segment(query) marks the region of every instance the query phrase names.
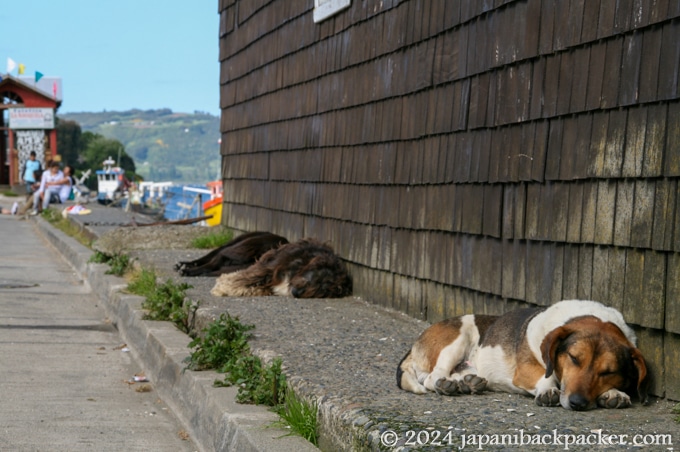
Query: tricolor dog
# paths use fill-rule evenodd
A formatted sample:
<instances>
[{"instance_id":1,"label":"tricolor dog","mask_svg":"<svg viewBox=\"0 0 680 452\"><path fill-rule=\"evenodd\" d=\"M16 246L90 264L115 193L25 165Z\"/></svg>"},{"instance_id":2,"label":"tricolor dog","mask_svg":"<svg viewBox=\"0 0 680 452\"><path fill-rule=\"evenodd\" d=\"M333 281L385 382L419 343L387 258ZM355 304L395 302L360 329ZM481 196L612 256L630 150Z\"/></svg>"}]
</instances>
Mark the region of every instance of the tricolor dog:
<instances>
[{"instance_id":1,"label":"tricolor dog","mask_svg":"<svg viewBox=\"0 0 680 452\"><path fill-rule=\"evenodd\" d=\"M439 322L426 329L397 367L397 383L400 388L418 394L432 391L444 395L473 394L486 390L533 395L538 406L560 406L570 410L589 410L598 406L606 408L623 408L631 405L630 395L637 394L642 403L647 403L646 386L647 370L643 356L636 346L636 335L626 324L620 312L595 301L570 300L559 302L547 308L530 308L513 311L501 316L479 315L464 315Z\"/></svg>"},{"instance_id":2,"label":"tricolor dog","mask_svg":"<svg viewBox=\"0 0 680 452\"><path fill-rule=\"evenodd\" d=\"M242 270L219 276L211 292L214 296L235 296L239 297L262 296L283 296L299 298L338 298L352 295L352 278L344 262L333 250L330 246L311 238L306 238L293 243L287 243L266 252L253 264Z\"/></svg>"}]
</instances>

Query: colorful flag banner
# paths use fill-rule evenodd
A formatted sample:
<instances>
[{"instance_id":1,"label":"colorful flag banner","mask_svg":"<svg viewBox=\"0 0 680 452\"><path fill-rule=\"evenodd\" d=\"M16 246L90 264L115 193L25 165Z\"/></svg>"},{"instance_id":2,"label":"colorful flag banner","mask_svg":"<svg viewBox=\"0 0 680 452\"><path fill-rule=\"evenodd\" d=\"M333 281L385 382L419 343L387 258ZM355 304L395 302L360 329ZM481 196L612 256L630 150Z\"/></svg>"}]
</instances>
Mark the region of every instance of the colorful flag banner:
<instances>
[{"instance_id":1,"label":"colorful flag banner","mask_svg":"<svg viewBox=\"0 0 680 452\"><path fill-rule=\"evenodd\" d=\"M23 63L19 63L18 68L18 75L23 75L25 71L25 65Z\"/></svg>"},{"instance_id":2,"label":"colorful flag banner","mask_svg":"<svg viewBox=\"0 0 680 452\"><path fill-rule=\"evenodd\" d=\"M36 71L35 74L35 83L37 83L43 76L44 75L40 72Z\"/></svg>"},{"instance_id":3,"label":"colorful flag banner","mask_svg":"<svg viewBox=\"0 0 680 452\"><path fill-rule=\"evenodd\" d=\"M10 58L8 56L7 61L7 73L9 73L13 71L16 67L16 62Z\"/></svg>"}]
</instances>

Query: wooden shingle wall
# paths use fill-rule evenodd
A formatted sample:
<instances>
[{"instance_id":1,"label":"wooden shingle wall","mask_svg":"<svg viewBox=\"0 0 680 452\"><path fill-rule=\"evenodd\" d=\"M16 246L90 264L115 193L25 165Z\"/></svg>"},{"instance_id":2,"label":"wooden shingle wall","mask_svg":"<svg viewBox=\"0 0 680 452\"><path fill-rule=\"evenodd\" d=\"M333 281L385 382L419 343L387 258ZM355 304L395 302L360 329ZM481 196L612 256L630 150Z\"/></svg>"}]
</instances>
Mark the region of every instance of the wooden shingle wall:
<instances>
[{"instance_id":1,"label":"wooden shingle wall","mask_svg":"<svg viewBox=\"0 0 680 452\"><path fill-rule=\"evenodd\" d=\"M597 299L620 309L638 332L640 345L656 376L654 393L680 399L680 2L667 0L540 1L420 0L352 1L351 8L317 25L312 20L313 1L220 0L220 39L224 224L241 231L269 230L294 239L310 235L329 242L351 264L357 296L433 321L463 313L500 313L519 306L548 305L565 298Z\"/></svg>"}]
</instances>

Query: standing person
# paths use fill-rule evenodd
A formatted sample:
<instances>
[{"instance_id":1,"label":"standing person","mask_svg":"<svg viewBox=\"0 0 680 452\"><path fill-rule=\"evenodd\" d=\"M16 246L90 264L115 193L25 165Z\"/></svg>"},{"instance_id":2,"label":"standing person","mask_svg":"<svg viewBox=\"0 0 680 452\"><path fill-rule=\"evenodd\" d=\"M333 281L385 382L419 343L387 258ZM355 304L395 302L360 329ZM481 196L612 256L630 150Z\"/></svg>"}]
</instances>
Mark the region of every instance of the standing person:
<instances>
[{"instance_id":1,"label":"standing person","mask_svg":"<svg viewBox=\"0 0 680 452\"><path fill-rule=\"evenodd\" d=\"M34 191L34 186L38 181L36 177L37 172L42 172L42 166L40 162L36 159L36 155L35 151L31 151L28 160L26 160L22 166L21 172L20 174L23 181L26 185L27 194L32 194Z\"/></svg>"}]
</instances>

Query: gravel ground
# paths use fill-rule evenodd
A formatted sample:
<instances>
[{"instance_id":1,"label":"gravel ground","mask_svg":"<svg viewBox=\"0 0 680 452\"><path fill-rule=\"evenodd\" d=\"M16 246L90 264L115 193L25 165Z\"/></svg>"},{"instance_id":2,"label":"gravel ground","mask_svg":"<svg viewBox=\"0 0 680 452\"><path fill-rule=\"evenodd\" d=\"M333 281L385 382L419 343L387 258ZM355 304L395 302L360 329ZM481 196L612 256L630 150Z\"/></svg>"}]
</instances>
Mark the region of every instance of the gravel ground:
<instances>
[{"instance_id":1,"label":"gravel ground","mask_svg":"<svg viewBox=\"0 0 680 452\"><path fill-rule=\"evenodd\" d=\"M209 294L215 278L181 278L172 270L176 261L201 257L207 251L187 248L189 236L196 235L197 226L122 228L112 234L112 221L103 221L95 208L87 226L97 235L114 234L112 243L119 245L144 266L154 267L160 274L193 284L187 295L201 302L196 326L205 325L225 311L256 327L251 345L259 354L281 356L290 381L299 392L320 401L320 418L330 433L322 441L321 448L336 449L341 442L349 449L381 449L422 450L471 449L516 450L519 446L515 441L548 443L521 446L525 450L546 450L553 448L576 450L638 450L633 441L656 442L644 447L653 450L674 450L675 441L680 441L680 425L673 420L672 409L676 402L654 398L649 406L636 405L627 409L572 412L559 408L543 408L536 406L531 398L501 393L488 393L474 396L444 397L433 394L416 395L399 390L396 386L395 373L397 364L427 324L356 298L299 300L280 297L245 298L219 298ZM588 441L590 445L564 445L566 437L558 435L573 435L570 441ZM479 445L479 441L492 443L504 440L506 445Z\"/></svg>"}]
</instances>

